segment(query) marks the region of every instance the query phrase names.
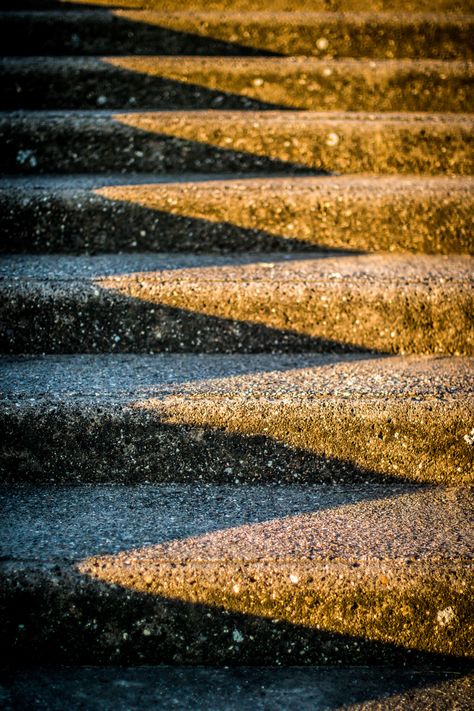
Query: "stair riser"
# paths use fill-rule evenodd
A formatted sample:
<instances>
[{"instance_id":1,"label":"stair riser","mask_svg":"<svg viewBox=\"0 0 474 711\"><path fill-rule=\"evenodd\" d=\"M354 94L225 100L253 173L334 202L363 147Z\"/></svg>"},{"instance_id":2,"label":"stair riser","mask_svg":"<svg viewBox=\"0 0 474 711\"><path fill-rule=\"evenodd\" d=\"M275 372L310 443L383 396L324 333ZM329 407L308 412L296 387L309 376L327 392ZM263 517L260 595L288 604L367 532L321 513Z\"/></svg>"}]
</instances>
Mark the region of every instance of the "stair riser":
<instances>
[{"instance_id":1,"label":"stair riser","mask_svg":"<svg viewBox=\"0 0 474 711\"><path fill-rule=\"evenodd\" d=\"M439 119L345 119L340 115L329 120L314 114L292 115L288 113L278 114L278 121L271 112L238 114L184 113L163 112L154 114L36 115L5 115L0 122L0 137L3 147L0 169L6 173L75 173L138 172L172 173L193 172L223 173L227 172L282 173L308 171L354 173L360 172L379 173L472 174L474 170L473 124L468 118L456 120L451 114Z\"/></svg>"},{"instance_id":2,"label":"stair riser","mask_svg":"<svg viewBox=\"0 0 474 711\"><path fill-rule=\"evenodd\" d=\"M20 109L143 108L154 109L258 109L287 108L329 111L442 111L465 112L474 111L473 70L468 63L440 64L426 62L421 67L414 62L370 65L366 62L359 64L352 61L335 63L303 60L300 65L282 60L243 62L234 59L213 61L205 60L199 64L184 58L182 64L157 58L118 58L89 60L79 59L4 61L0 64L1 83L0 110Z\"/></svg>"},{"instance_id":3,"label":"stair riser","mask_svg":"<svg viewBox=\"0 0 474 711\"><path fill-rule=\"evenodd\" d=\"M438 401L398 403L393 399L356 402L330 396L324 399L285 403L263 397L253 403L215 396L188 402L185 397L162 403L137 397L129 406L115 406L102 400L91 404L19 404L15 408L3 404L0 419L2 450L0 457L0 479L6 482L48 482L67 483L220 482L224 483L275 482L355 482L379 481L385 478L465 485L472 483L472 453L465 437L474 421L473 401L463 395L457 403L444 404Z\"/></svg>"},{"instance_id":4,"label":"stair riser","mask_svg":"<svg viewBox=\"0 0 474 711\"><path fill-rule=\"evenodd\" d=\"M140 54L229 56L242 55L313 55L323 57L363 57L386 58L409 57L417 58L462 59L474 58L472 42L474 23L472 16L445 17L441 19L433 15L406 16L402 19L381 15L337 15L325 14L299 17L269 13L264 20L247 15L218 14L202 15L116 11L112 13L82 12L58 12L33 13L0 13L0 41L4 55L49 55Z\"/></svg>"},{"instance_id":5,"label":"stair riser","mask_svg":"<svg viewBox=\"0 0 474 711\"><path fill-rule=\"evenodd\" d=\"M449 568L383 563L359 567L331 562L278 561L260 564L236 561L210 563L162 561L145 570L131 568L108 575L108 569L97 570L94 565L102 566L100 557L95 565L94 559L76 566L61 564L28 571L28 565L3 564L0 596L5 622L1 644L11 663L62 662L67 659L69 664L151 663L236 664L370 664L437 663L441 665L468 664L470 608L466 591L470 578L470 568L451 562ZM456 610L455 623L443 628L432 617L442 610ZM234 580L241 582L238 595L231 590ZM298 584L290 583L290 574L298 578Z\"/></svg>"},{"instance_id":6,"label":"stair riser","mask_svg":"<svg viewBox=\"0 0 474 711\"><path fill-rule=\"evenodd\" d=\"M284 267L240 267L165 269L147 274L133 272L120 276L75 279L5 278L1 284L0 317L2 323L1 350L8 353L113 352L305 352L377 350L383 352L468 354L472 353L472 321L474 292L467 272L427 272L424 277L407 276L406 281L380 275L346 276L328 270L344 269L343 257L321 264L305 263L302 271ZM462 269L470 269L467 261Z\"/></svg>"},{"instance_id":7,"label":"stair riser","mask_svg":"<svg viewBox=\"0 0 474 711\"><path fill-rule=\"evenodd\" d=\"M179 184L100 187L100 181L89 189L60 188L54 189L0 188L0 226L3 252L61 252L68 253L154 250L160 251L283 251L294 252L320 248L371 251L409 251L444 254L474 252L470 219L474 210L474 192L470 182L451 180L429 183L426 179L382 187L379 182L324 178L316 181L268 181L264 184L249 180L245 183L232 181Z\"/></svg>"}]
</instances>

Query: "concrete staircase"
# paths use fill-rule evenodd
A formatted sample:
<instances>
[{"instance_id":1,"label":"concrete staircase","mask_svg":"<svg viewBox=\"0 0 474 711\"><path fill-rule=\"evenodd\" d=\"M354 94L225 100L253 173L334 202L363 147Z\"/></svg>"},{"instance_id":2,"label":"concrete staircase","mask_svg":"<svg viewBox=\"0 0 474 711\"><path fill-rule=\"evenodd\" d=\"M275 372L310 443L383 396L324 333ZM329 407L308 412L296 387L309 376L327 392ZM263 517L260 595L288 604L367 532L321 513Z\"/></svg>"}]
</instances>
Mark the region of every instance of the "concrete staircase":
<instances>
[{"instance_id":1,"label":"concrete staircase","mask_svg":"<svg viewBox=\"0 0 474 711\"><path fill-rule=\"evenodd\" d=\"M452 0L378 0L368 5L360 0L197 1L24 0L1 4L0 185L1 258L0 263L0 464L2 513L0 606L2 616L0 704L7 708L184 708L201 709L473 708L472 486L474 469L473 306L473 5Z\"/></svg>"}]
</instances>

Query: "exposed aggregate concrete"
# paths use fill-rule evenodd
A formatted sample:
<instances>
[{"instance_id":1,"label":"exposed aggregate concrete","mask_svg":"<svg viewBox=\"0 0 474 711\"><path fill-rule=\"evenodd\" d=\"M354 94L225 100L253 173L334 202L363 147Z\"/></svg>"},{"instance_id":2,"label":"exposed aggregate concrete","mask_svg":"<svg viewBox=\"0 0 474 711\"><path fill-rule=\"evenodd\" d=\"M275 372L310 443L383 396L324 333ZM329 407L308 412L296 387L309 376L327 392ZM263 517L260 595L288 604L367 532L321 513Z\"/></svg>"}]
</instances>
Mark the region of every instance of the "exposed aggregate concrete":
<instances>
[{"instance_id":1,"label":"exposed aggregate concrete","mask_svg":"<svg viewBox=\"0 0 474 711\"><path fill-rule=\"evenodd\" d=\"M473 503L465 490L350 485L346 488L322 487L179 487L87 488L10 487L6 493L4 553L0 579L2 604L9 615L1 644L10 646L10 660L25 661L40 657L53 663L66 655L70 662L140 662L249 663L345 663L378 658L378 663L409 661L454 664L470 654L469 636L472 625L469 586L473 544L468 522Z\"/></svg>"},{"instance_id":2,"label":"exposed aggregate concrete","mask_svg":"<svg viewBox=\"0 0 474 711\"><path fill-rule=\"evenodd\" d=\"M0 61L1 84L0 109L9 109L145 108L150 109L231 109L286 108L331 111L449 111L468 112L474 110L473 63L465 61L411 60L323 60L316 58L262 58L129 56L94 58L75 57L5 58Z\"/></svg>"},{"instance_id":3,"label":"exposed aggregate concrete","mask_svg":"<svg viewBox=\"0 0 474 711\"><path fill-rule=\"evenodd\" d=\"M71 256L3 256L0 262L0 297L1 347L4 352L18 353L31 352L234 352L343 351L378 350L383 352L473 354L473 259L467 256L307 254L304 258L300 255L270 254L208 255L144 253L135 255Z\"/></svg>"},{"instance_id":4,"label":"exposed aggregate concrete","mask_svg":"<svg viewBox=\"0 0 474 711\"><path fill-rule=\"evenodd\" d=\"M472 377L473 365L470 359L351 356L207 356L203 355L109 356L4 357L1 362L1 476L4 481L186 481L268 481L377 481L381 479L463 483L472 482L474 455L471 438L474 425Z\"/></svg>"},{"instance_id":5,"label":"exposed aggregate concrete","mask_svg":"<svg viewBox=\"0 0 474 711\"><path fill-rule=\"evenodd\" d=\"M153 250L162 251L267 251L278 250L295 252L322 249L407 251L444 254L474 251L472 216L474 209L474 181L473 177L353 176L240 178L231 176L188 175L177 176L97 176L46 176L0 179L0 229L2 233L2 252L100 252Z\"/></svg>"},{"instance_id":6,"label":"exposed aggregate concrete","mask_svg":"<svg viewBox=\"0 0 474 711\"><path fill-rule=\"evenodd\" d=\"M370 12L299 12L271 11L241 12L237 11L163 12L125 10L64 12L60 10L31 13L25 12L0 12L0 41L4 55L54 55L126 54L215 55L313 55L321 57L367 57L384 58L411 57L415 58L468 59L474 56L472 41L474 18L469 14L416 13L398 12L393 14Z\"/></svg>"},{"instance_id":7,"label":"exposed aggregate concrete","mask_svg":"<svg viewBox=\"0 0 474 711\"><path fill-rule=\"evenodd\" d=\"M469 114L382 114L293 111L242 111L76 112L38 112L4 113L0 114L0 138L3 144L0 170L6 173L73 173L144 172L171 173L194 172L215 173L236 172L295 173L299 172L401 174L411 173L465 175L474 174L474 153L472 149L474 118Z\"/></svg>"}]
</instances>

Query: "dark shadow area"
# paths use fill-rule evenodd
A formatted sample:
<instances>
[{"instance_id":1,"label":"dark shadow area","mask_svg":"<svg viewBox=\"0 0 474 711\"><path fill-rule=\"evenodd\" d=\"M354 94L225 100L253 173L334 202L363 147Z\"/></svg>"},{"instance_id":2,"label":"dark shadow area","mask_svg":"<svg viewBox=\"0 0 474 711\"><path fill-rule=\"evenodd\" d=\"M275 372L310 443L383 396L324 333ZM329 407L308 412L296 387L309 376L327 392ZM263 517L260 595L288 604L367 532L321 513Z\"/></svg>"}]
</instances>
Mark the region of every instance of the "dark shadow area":
<instances>
[{"instance_id":1,"label":"dark shadow area","mask_svg":"<svg viewBox=\"0 0 474 711\"><path fill-rule=\"evenodd\" d=\"M93 56L99 53L105 55L139 55L158 54L162 55L241 56L282 56L279 53L200 35L123 18L106 9L92 9L83 6L75 12L71 7L66 13L63 5L56 12L53 7L47 14L22 12L0 12L0 44L3 56L19 56L48 55L52 56L71 55Z\"/></svg>"},{"instance_id":2,"label":"dark shadow area","mask_svg":"<svg viewBox=\"0 0 474 711\"><path fill-rule=\"evenodd\" d=\"M126 110L140 106L149 109L176 109L275 110L292 110L291 106L256 99L240 94L208 88L202 85L142 73L105 64L99 59L95 68L88 63L68 68L67 72L59 71L53 75L39 65L32 71L27 69L23 75L20 68L10 65L0 66L1 78L0 110L55 109L91 109L104 108ZM71 85L75 86L73 97L70 90Z\"/></svg>"}]
</instances>

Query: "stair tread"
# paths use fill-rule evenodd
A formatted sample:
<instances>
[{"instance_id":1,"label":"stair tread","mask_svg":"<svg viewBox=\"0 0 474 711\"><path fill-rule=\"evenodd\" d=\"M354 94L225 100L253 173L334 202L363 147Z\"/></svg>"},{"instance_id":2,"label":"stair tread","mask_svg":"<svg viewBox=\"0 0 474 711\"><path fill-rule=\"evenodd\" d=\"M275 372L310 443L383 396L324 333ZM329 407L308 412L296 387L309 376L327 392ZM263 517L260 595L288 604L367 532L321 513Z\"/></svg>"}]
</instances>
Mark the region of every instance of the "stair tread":
<instances>
[{"instance_id":1,"label":"stair tread","mask_svg":"<svg viewBox=\"0 0 474 711\"><path fill-rule=\"evenodd\" d=\"M133 254L80 255L3 255L0 260L0 279L18 284L19 280L56 282L101 283L101 279L109 277L123 283L141 281L166 283L189 282L236 283L249 288L252 283L268 282L270 290L278 290L284 283L301 282L302 289L312 282L324 282L328 284L360 283L363 288L385 289L388 282L401 287L416 284L435 290L439 283L462 283L465 289L474 284L473 268L474 258L467 255L356 254L333 252L316 252L303 255L290 255L278 252L265 254L249 253L226 255L155 253L148 252Z\"/></svg>"},{"instance_id":2,"label":"stair tread","mask_svg":"<svg viewBox=\"0 0 474 711\"><path fill-rule=\"evenodd\" d=\"M407 558L415 565L430 566L433 575L437 568L474 557L474 540L468 524L474 498L468 488L435 488L404 484L310 485L207 485L184 484L116 486L103 484L71 487L54 485L2 485L3 534L0 549L3 560L38 564L62 561L76 561L91 556L123 554L152 561L188 561L197 565L222 560L262 563L267 560L283 566L288 562L306 569L307 562L332 561L336 568L342 563L358 561L369 569L391 562L408 567Z\"/></svg>"},{"instance_id":3,"label":"stair tread","mask_svg":"<svg viewBox=\"0 0 474 711\"><path fill-rule=\"evenodd\" d=\"M240 399L251 397L287 402L304 397L313 400L339 400L355 399L369 403L394 397L399 402L464 402L466 406L474 399L474 394L470 388L470 370L474 359L433 356L400 356L382 357L374 355L295 354L287 355L263 354L224 355L202 354L108 354L92 355L78 355L18 356L0 356L2 392L0 402L26 408L44 401L76 402L129 405L148 398L186 397L213 398L228 397Z\"/></svg>"},{"instance_id":4,"label":"stair tread","mask_svg":"<svg viewBox=\"0 0 474 711\"><path fill-rule=\"evenodd\" d=\"M174 705L199 711L267 711L269 698L274 707L287 711L295 706L302 711L322 711L347 705L364 703L369 709L382 700L384 704L397 704L414 709L438 708L443 705L469 708L472 704L472 675L457 671L411 668L345 666L304 668L298 667L250 667L226 668L182 666L178 664L173 666L138 667L108 666L99 668L81 667L31 668L5 672L0 677L7 706L14 701L22 707L29 707L40 699L51 711L61 711L65 706L74 711L84 705L91 711L128 711L134 707L138 693L141 706L147 708L170 708ZM61 691L59 700L57 689Z\"/></svg>"}]
</instances>

